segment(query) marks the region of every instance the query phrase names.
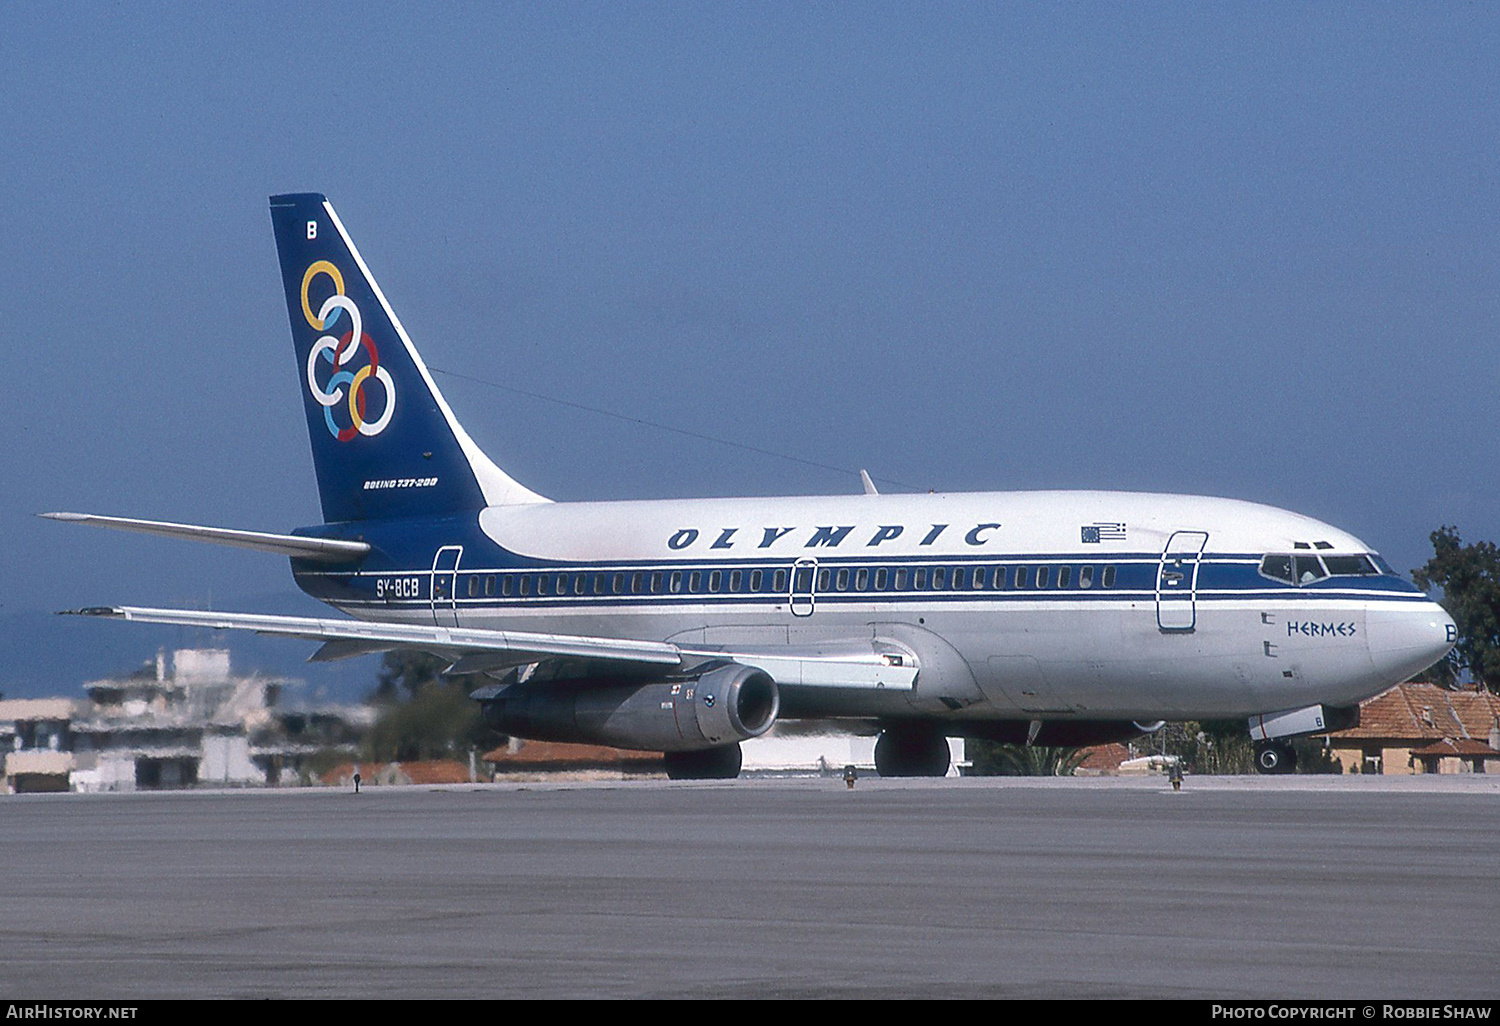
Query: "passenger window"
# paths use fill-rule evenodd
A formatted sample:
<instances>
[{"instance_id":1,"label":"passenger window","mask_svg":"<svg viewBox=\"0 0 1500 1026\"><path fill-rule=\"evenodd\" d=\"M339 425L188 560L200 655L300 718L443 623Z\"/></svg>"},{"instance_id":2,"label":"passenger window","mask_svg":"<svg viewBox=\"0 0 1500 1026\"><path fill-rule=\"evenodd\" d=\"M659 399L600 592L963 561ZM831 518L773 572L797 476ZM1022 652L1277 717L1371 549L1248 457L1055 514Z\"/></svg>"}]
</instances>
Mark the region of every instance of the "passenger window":
<instances>
[{"instance_id":1,"label":"passenger window","mask_svg":"<svg viewBox=\"0 0 1500 1026\"><path fill-rule=\"evenodd\" d=\"M612 578L611 587L612 593L618 595L624 592L625 576L623 573L615 573Z\"/></svg>"},{"instance_id":2,"label":"passenger window","mask_svg":"<svg viewBox=\"0 0 1500 1026\"><path fill-rule=\"evenodd\" d=\"M1314 555L1296 555L1294 559L1294 571L1297 583L1301 585L1310 584L1327 576L1318 557Z\"/></svg>"},{"instance_id":3,"label":"passenger window","mask_svg":"<svg viewBox=\"0 0 1500 1026\"><path fill-rule=\"evenodd\" d=\"M967 572L964 568L954 568L951 585L955 589L960 589L966 586Z\"/></svg>"},{"instance_id":4,"label":"passenger window","mask_svg":"<svg viewBox=\"0 0 1500 1026\"><path fill-rule=\"evenodd\" d=\"M709 573L708 587L709 593L718 593L721 587L722 579L721 571L716 570Z\"/></svg>"},{"instance_id":5,"label":"passenger window","mask_svg":"<svg viewBox=\"0 0 1500 1026\"><path fill-rule=\"evenodd\" d=\"M662 589L662 584L663 580L661 572L652 572L650 580L650 592L653 594L660 594Z\"/></svg>"},{"instance_id":6,"label":"passenger window","mask_svg":"<svg viewBox=\"0 0 1500 1026\"><path fill-rule=\"evenodd\" d=\"M592 575L593 582L592 585L592 591L594 595L600 595L604 594L605 580L605 575L601 573L596 573Z\"/></svg>"},{"instance_id":7,"label":"passenger window","mask_svg":"<svg viewBox=\"0 0 1500 1026\"><path fill-rule=\"evenodd\" d=\"M855 580L855 590L859 591L863 591L867 589L869 581L869 572L867 568L862 568L856 571Z\"/></svg>"},{"instance_id":8,"label":"passenger window","mask_svg":"<svg viewBox=\"0 0 1500 1026\"><path fill-rule=\"evenodd\" d=\"M847 590L849 581L849 572L847 568L841 568L837 571L835 589L841 592Z\"/></svg>"},{"instance_id":9,"label":"passenger window","mask_svg":"<svg viewBox=\"0 0 1500 1026\"><path fill-rule=\"evenodd\" d=\"M783 569L777 569L773 575L773 592L782 593L786 591L787 579L787 571Z\"/></svg>"},{"instance_id":10,"label":"passenger window","mask_svg":"<svg viewBox=\"0 0 1500 1026\"><path fill-rule=\"evenodd\" d=\"M1116 567L1112 566L1106 566L1103 571L1102 578L1102 586L1107 589L1115 587L1116 575Z\"/></svg>"},{"instance_id":11,"label":"passenger window","mask_svg":"<svg viewBox=\"0 0 1500 1026\"><path fill-rule=\"evenodd\" d=\"M917 590L923 590L926 586L928 571L924 568L919 568L913 572L913 587Z\"/></svg>"},{"instance_id":12,"label":"passenger window","mask_svg":"<svg viewBox=\"0 0 1500 1026\"><path fill-rule=\"evenodd\" d=\"M993 589L998 590L1003 590L1006 586L1007 568L1003 567L995 567L992 585Z\"/></svg>"},{"instance_id":13,"label":"passenger window","mask_svg":"<svg viewBox=\"0 0 1500 1026\"><path fill-rule=\"evenodd\" d=\"M1027 587L1029 573L1027 567L1016 567L1014 581L1014 587L1018 589L1023 589Z\"/></svg>"},{"instance_id":14,"label":"passenger window","mask_svg":"<svg viewBox=\"0 0 1500 1026\"><path fill-rule=\"evenodd\" d=\"M546 574L540 574L537 579L536 593L540 596L547 594L548 589L550 582L550 575Z\"/></svg>"},{"instance_id":15,"label":"passenger window","mask_svg":"<svg viewBox=\"0 0 1500 1026\"><path fill-rule=\"evenodd\" d=\"M630 590L632 594L641 594L644 579L644 575L640 572L634 572L631 577L631 581Z\"/></svg>"},{"instance_id":16,"label":"passenger window","mask_svg":"<svg viewBox=\"0 0 1500 1026\"><path fill-rule=\"evenodd\" d=\"M586 580L587 576L584 572L573 575L573 593L576 595L583 595L585 590Z\"/></svg>"},{"instance_id":17,"label":"passenger window","mask_svg":"<svg viewBox=\"0 0 1500 1026\"><path fill-rule=\"evenodd\" d=\"M900 568L895 572L894 581L894 586L895 590L902 591L907 590L908 572L905 568Z\"/></svg>"},{"instance_id":18,"label":"passenger window","mask_svg":"<svg viewBox=\"0 0 1500 1026\"><path fill-rule=\"evenodd\" d=\"M1093 586L1094 566L1084 566L1079 568L1079 585L1080 589L1088 589Z\"/></svg>"},{"instance_id":19,"label":"passenger window","mask_svg":"<svg viewBox=\"0 0 1500 1026\"><path fill-rule=\"evenodd\" d=\"M522 596L528 596L530 593L530 586L531 582L530 575L521 575L519 583L519 594Z\"/></svg>"},{"instance_id":20,"label":"passenger window","mask_svg":"<svg viewBox=\"0 0 1500 1026\"><path fill-rule=\"evenodd\" d=\"M1050 574L1050 568L1043 566L1036 569L1036 587L1043 590L1049 586Z\"/></svg>"},{"instance_id":21,"label":"passenger window","mask_svg":"<svg viewBox=\"0 0 1500 1026\"><path fill-rule=\"evenodd\" d=\"M761 590L763 579L763 571L757 569L752 571L750 575L750 590L757 593Z\"/></svg>"},{"instance_id":22,"label":"passenger window","mask_svg":"<svg viewBox=\"0 0 1500 1026\"><path fill-rule=\"evenodd\" d=\"M732 570L729 576L729 591L732 593L737 593L741 590L742 578L742 571L738 570Z\"/></svg>"},{"instance_id":23,"label":"passenger window","mask_svg":"<svg viewBox=\"0 0 1500 1026\"><path fill-rule=\"evenodd\" d=\"M830 581L830 571L826 569L819 571L817 588L819 592L825 592L828 590Z\"/></svg>"},{"instance_id":24,"label":"passenger window","mask_svg":"<svg viewBox=\"0 0 1500 1026\"><path fill-rule=\"evenodd\" d=\"M689 573L688 582L688 592L695 594L700 593L702 582L702 574L698 571L694 571Z\"/></svg>"},{"instance_id":25,"label":"passenger window","mask_svg":"<svg viewBox=\"0 0 1500 1026\"><path fill-rule=\"evenodd\" d=\"M1071 578L1072 568L1066 566L1058 568L1058 577L1057 588L1064 589L1071 587Z\"/></svg>"},{"instance_id":26,"label":"passenger window","mask_svg":"<svg viewBox=\"0 0 1500 1026\"><path fill-rule=\"evenodd\" d=\"M495 579L494 575L488 575L485 580L485 593L486 597L494 596Z\"/></svg>"},{"instance_id":27,"label":"passenger window","mask_svg":"<svg viewBox=\"0 0 1500 1026\"><path fill-rule=\"evenodd\" d=\"M877 568L875 575L875 590L882 591L886 590L889 578L889 574L887 568Z\"/></svg>"},{"instance_id":28,"label":"passenger window","mask_svg":"<svg viewBox=\"0 0 1500 1026\"><path fill-rule=\"evenodd\" d=\"M682 584L682 574L679 570L671 573L669 581L669 589L671 593L676 594L681 592Z\"/></svg>"},{"instance_id":29,"label":"passenger window","mask_svg":"<svg viewBox=\"0 0 1500 1026\"><path fill-rule=\"evenodd\" d=\"M478 578L472 575L468 577L467 588L469 597L475 597L478 593Z\"/></svg>"},{"instance_id":30,"label":"passenger window","mask_svg":"<svg viewBox=\"0 0 1500 1026\"><path fill-rule=\"evenodd\" d=\"M513 587L513 578L508 575L501 579L501 595L508 598L512 593Z\"/></svg>"},{"instance_id":31,"label":"passenger window","mask_svg":"<svg viewBox=\"0 0 1500 1026\"><path fill-rule=\"evenodd\" d=\"M567 594L568 587L569 574L558 574L556 582L556 594L560 596Z\"/></svg>"},{"instance_id":32,"label":"passenger window","mask_svg":"<svg viewBox=\"0 0 1500 1026\"><path fill-rule=\"evenodd\" d=\"M946 568L934 568L932 572L932 586L934 590L939 590L944 587L946 579Z\"/></svg>"},{"instance_id":33,"label":"passenger window","mask_svg":"<svg viewBox=\"0 0 1500 1026\"><path fill-rule=\"evenodd\" d=\"M974 569L973 586L974 589L981 589L985 587L987 580L987 571L984 567L979 567Z\"/></svg>"}]
</instances>

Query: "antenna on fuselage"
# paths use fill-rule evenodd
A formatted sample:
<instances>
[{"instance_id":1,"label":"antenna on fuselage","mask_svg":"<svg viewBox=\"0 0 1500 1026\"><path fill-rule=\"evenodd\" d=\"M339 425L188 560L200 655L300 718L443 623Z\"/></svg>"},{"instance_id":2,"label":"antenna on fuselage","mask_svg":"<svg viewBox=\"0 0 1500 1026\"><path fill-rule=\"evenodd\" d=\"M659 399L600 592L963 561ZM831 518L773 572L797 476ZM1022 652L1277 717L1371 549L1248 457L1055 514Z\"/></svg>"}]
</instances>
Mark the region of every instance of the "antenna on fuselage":
<instances>
[{"instance_id":1,"label":"antenna on fuselage","mask_svg":"<svg viewBox=\"0 0 1500 1026\"><path fill-rule=\"evenodd\" d=\"M859 472L863 485L864 494L869 495L874 495L879 494L877 489L866 469L861 468Z\"/></svg>"}]
</instances>

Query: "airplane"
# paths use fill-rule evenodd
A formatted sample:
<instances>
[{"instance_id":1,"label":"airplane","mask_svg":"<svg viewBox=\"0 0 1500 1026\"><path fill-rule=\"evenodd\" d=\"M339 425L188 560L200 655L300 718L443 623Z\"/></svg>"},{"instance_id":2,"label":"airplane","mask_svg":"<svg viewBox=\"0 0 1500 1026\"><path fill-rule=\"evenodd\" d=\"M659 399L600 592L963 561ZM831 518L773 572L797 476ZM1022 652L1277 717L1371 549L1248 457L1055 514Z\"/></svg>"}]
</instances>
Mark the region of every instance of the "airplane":
<instances>
[{"instance_id":1,"label":"airplane","mask_svg":"<svg viewBox=\"0 0 1500 1026\"><path fill-rule=\"evenodd\" d=\"M1358 538L1318 520L1269 506L1222 498L1106 491L879 494L865 473L863 495L554 503L514 480L482 451L460 424L331 205L321 194L283 194L270 203L324 523L280 534L69 512L46 517L283 554L300 589L347 615L337 619L108 605L72 611L139 622L242 630L319 641L315 662L406 648L440 654L452 675L472 675L485 720L503 735L662 752L671 779L731 779L741 771L741 744L785 720L831 721L855 732L877 733L875 765L882 776L943 776L950 770L948 736L1033 745L1079 746L1138 738L1170 720L1245 719L1260 772L1291 772L1296 761L1289 739L1357 724L1358 703L1442 659L1457 640L1453 619Z\"/></svg>"}]
</instances>

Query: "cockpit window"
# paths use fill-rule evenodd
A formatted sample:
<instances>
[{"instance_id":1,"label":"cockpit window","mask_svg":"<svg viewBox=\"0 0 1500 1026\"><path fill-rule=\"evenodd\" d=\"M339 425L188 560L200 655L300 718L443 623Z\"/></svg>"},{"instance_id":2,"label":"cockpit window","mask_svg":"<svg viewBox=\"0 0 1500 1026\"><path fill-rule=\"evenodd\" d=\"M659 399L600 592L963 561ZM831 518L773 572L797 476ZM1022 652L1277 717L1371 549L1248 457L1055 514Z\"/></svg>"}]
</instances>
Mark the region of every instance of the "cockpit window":
<instances>
[{"instance_id":1,"label":"cockpit window","mask_svg":"<svg viewBox=\"0 0 1500 1026\"><path fill-rule=\"evenodd\" d=\"M1368 576L1377 575L1379 571L1366 555L1353 555L1351 556L1327 556L1323 557L1325 565L1330 575L1337 576Z\"/></svg>"},{"instance_id":2,"label":"cockpit window","mask_svg":"<svg viewBox=\"0 0 1500 1026\"><path fill-rule=\"evenodd\" d=\"M1306 555L1296 555L1294 559L1294 571L1297 583L1303 585L1311 583L1328 576L1318 556Z\"/></svg>"},{"instance_id":3,"label":"cockpit window","mask_svg":"<svg viewBox=\"0 0 1500 1026\"><path fill-rule=\"evenodd\" d=\"M1393 570L1377 554L1335 555L1320 556L1301 552L1293 554L1271 554L1264 557L1258 571L1266 577L1289 584L1306 585L1333 576L1374 576L1384 574L1396 576Z\"/></svg>"},{"instance_id":4,"label":"cockpit window","mask_svg":"<svg viewBox=\"0 0 1500 1026\"><path fill-rule=\"evenodd\" d=\"M1369 556L1382 574L1395 577L1400 575L1395 571L1393 567L1378 554L1373 553Z\"/></svg>"},{"instance_id":5,"label":"cockpit window","mask_svg":"<svg viewBox=\"0 0 1500 1026\"><path fill-rule=\"evenodd\" d=\"M1293 573L1292 562L1292 555L1276 555L1265 555L1260 567L1260 573L1264 576L1290 584L1296 584L1296 579Z\"/></svg>"}]
</instances>

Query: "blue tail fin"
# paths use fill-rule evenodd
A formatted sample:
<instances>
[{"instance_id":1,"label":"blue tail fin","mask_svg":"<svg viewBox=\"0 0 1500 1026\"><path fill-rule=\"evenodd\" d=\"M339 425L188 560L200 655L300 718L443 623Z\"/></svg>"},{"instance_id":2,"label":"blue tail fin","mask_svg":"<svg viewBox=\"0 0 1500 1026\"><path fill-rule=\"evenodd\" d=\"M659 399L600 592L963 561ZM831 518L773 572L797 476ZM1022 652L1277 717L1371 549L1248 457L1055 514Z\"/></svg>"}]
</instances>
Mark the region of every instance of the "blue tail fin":
<instances>
[{"instance_id":1,"label":"blue tail fin","mask_svg":"<svg viewBox=\"0 0 1500 1026\"><path fill-rule=\"evenodd\" d=\"M316 193L272 196L270 204L325 522L446 514L495 505L548 501L515 482L484 455L458 423L326 198Z\"/></svg>"}]
</instances>

